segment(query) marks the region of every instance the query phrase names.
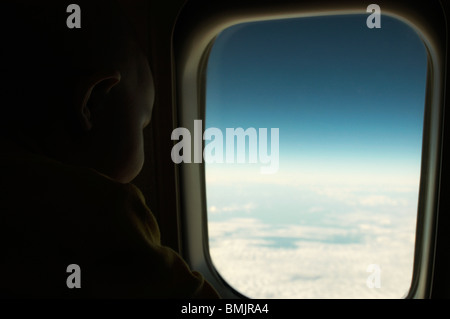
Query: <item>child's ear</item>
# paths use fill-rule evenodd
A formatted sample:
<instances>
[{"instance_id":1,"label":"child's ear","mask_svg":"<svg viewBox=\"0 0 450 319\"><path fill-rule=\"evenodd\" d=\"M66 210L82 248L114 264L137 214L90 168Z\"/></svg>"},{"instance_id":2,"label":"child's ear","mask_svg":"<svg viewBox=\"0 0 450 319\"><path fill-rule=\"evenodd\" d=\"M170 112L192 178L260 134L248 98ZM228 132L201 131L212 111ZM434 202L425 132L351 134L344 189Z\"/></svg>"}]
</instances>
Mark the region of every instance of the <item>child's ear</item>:
<instances>
[{"instance_id":1,"label":"child's ear","mask_svg":"<svg viewBox=\"0 0 450 319\"><path fill-rule=\"evenodd\" d=\"M86 83L83 90L81 104L78 108L77 112L79 117L81 126L83 131L89 131L92 127L94 125L92 117L92 112L97 109L101 108L103 104L105 99L109 93L112 88L120 82L121 76L119 72L113 72L109 73L105 73L96 75L91 77Z\"/></svg>"}]
</instances>

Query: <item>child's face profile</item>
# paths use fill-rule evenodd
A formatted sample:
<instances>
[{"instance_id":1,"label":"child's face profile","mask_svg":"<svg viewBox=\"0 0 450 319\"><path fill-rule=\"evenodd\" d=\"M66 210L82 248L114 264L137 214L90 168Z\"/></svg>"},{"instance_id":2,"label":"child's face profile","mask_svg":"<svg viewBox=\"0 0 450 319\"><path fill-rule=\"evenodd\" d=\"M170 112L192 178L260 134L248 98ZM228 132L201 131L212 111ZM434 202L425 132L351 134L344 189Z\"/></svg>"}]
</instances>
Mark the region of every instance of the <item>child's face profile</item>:
<instances>
[{"instance_id":1,"label":"child's face profile","mask_svg":"<svg viewBox=\"0 0 450 319\"><path fill-rule=\"evenodd\" d=\"M108 92L97 102L97 98L91 97L93 105L90 111L90 127L83 142L82 153L82 163L89 166L119 182L126 183L134 179L142 168L144 160L144 149L143 130L150 122L155 93L152 74L147 60L139 46L134 42L129 45L127 57L118 67L120 74Z\"/></svg>"}]
</instances>

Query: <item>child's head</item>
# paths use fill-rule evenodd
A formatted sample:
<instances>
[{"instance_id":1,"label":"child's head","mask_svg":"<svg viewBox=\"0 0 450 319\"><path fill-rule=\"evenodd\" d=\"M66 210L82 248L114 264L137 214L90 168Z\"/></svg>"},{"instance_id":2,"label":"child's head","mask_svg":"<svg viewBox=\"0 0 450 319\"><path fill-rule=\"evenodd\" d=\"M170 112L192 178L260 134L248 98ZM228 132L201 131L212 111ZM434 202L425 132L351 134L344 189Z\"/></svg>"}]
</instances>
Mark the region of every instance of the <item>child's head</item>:
<instances>
[{"instance_id":1,"label":"child's head","mask_svg":"<svg viewBox=\"0 0 450 319\"><path fill-rule=\"evenodd\" d=\"M25 144L30 144L44 154L70 164L91 167L121 182L130 182L139 172L143 163L143 129L150 121L154 97L153 78L142 45L137 39L135 31L122 12L122 8L113 1L78 1L81 11L81 29L69 29L65 23L69 14L65 11L71 1L18 1L1 11L9 17L1 22L3 39L0 70L2 78L1 88L2 134Z\"/></svg>"}]
</instances>

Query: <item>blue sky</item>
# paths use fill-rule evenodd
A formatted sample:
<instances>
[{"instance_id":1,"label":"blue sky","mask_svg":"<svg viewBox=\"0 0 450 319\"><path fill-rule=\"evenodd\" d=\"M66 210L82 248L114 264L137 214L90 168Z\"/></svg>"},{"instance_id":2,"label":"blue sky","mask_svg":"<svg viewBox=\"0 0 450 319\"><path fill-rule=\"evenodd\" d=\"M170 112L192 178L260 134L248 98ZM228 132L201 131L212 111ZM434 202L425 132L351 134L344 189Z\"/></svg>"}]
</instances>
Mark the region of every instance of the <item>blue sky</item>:
<instances>
[{"instance_id":1,"label":"blue sky","mask_svg":"<svg viewBox=\"0 0 450 319\"><path fill-rule=\"evenodd\" d=\"M395 19L383 15L382 29L368 29L365 23L366 15L328 17L326 21L319 17L264 22L233 26L220 34L210 56L207 75L207 127L280 127L280 156L285 161L296 156L312 156L325 157L332 153L335 158L375 158L391 156L391 160L416 161L421 148L421 130L426 76L426 51L421 41L411 28Z\"/></svg>"},{"instance_id":2,"label":"blue sky","mask_svg":"<svg viewBox=\"0 0 450 319\"><path fill-rule=\"evenodd\" d=\"M366 14L281 20L238 25L223 31L216 40L208 62L205 127L230 128L279 128L279 169L275 174L261 175L258 164L206 164L207 198L211 252L216 267L230 284L251 297L388 297L399 297L408 290L412 266L421 151L427 58L425 47L416 33L401 21L382 15L381 29L367 29ZM374 263L383 265L383 290L370 290L365 286L366 267ZM258 282L265 281L274 283L264 288ZM346 281L337 284L336 277ZM251 275L245 269L252 269Z\"/></svg>"}]
</instances>

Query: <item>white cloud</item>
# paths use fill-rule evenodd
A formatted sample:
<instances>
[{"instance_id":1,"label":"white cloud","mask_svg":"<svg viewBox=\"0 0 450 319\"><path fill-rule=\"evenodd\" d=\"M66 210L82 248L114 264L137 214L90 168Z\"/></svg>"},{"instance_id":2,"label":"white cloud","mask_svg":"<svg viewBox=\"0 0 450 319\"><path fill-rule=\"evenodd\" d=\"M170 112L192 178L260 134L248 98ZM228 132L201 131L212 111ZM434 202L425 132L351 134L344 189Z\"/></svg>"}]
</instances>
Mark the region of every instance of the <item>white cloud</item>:
<instances>
[{"instance_id":1,"label":"white cloud","mask_svg":"<svg viewBox=\"0 0 450 319\"><path fill-rule=\"evenodd\" d=\"M418 186L409 181L390 183L388 179L377 178L376 183L358 184L354 179L325 183L321 180L301 179L297 171L289 175L281 170L276 177L250 175L243 172L236 174L209 175L213 180L207 187L211 254L214 264L223 277L235 288L246 296L257 298L401 298L408 291L412 270ZM378 264L381 268L381 288L367 288L366 281L370 274L366 271L369 264Z\"/></svg>"},{"instance_id":2,"label":"white cloud","mask_svg":"<svg viewBox=\"0 0 450 319\"><path fill-rule=\"evenodd\" d=\"M250 202L245 204L237 205L237 204L225 206L212 205L208 207L208 211L213 214L226 213L232 213L237 212L250 213L257 207L254 203Z\"/></svg>"},{"instance_id":3,"label":"white cloud","mask_svg":"<svg viewBox=\"0 0 450 319\"><path fill-rule=\"evenodd\" d=\"M210 244L213 263L224 278L235 288L242 293L252 298L400 298L407 292L411 276L414 236L407 233L411 229L399 230L391 227L385 220L377 225L372 223L360 224L359 228L348 229L299 225L286 225L282 227L273 227L256 219L246 218L239 218L226 221L209 223L209 234L213 239ZM367 288L366 281L369 275L366 268L371 264L378 264L381 268L381 288ZM292 246L272 246L273 241L281 238L291 240Z\"/></svg>"},{"instance_id":4,"label":"white cloud","mask_svg":"<svg viewBox=\"0 0 450 319\"><path fill-rule=\"evenodd\" d=\"M415 198L418 194L412 189L407 190L403 189L388 191L380 187L374 187L370 188L361 186L357 187L329 187L331 186L323 187L318 187L317 186L309 188L318 195L329 200L332 200L344 204L348 206L364 208L365 207L408 207L411 203L411 198Z\"/></svg>"},{"instance_id":5,"label":"white cloud","mask_svg":"<svg viewBox=\"0 0 450 319\"><path fill-rule=\"evenodd\" d=\"M308 213L315 213L324 212L325 210L325 208L320 206L312 206L314 207L310 207L308 211Z\"/></svg>"}]
</instances>

